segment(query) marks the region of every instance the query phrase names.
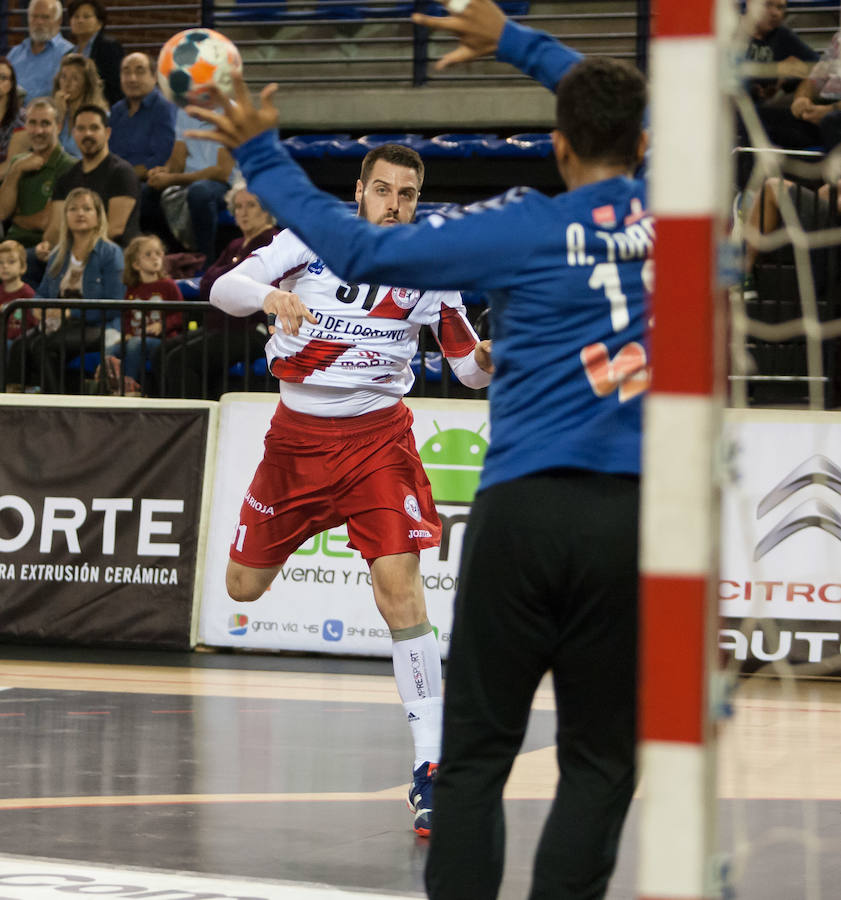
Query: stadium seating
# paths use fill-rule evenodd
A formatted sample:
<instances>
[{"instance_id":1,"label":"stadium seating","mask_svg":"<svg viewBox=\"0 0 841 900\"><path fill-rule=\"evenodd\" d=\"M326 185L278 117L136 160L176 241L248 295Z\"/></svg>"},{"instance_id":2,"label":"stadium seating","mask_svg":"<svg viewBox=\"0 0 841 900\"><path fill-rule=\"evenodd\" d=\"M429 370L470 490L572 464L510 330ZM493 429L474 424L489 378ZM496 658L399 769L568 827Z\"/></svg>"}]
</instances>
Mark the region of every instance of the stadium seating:
<instances>
[{"instance_id":1,"label":"stadium seating","mask_svg":"<svg viewBox=\"0 0 841 900\"><path fill-rule=\"evenodd\" d=\"M364 3L350 3L343 0L312 0L308 2L288 2L281 0L236 0L236 6L216 15L221 20L266 20L270 19L293 20L323 19L328 20L409 17L413 11L422 11L428 14L442 16L447 14L445 8L437 3L425 3L422 10L414 0L382 0L378 3L369 0ZM508 16L528 15L530 0L503 0L499 5Z\"/></svg>"},{"instance_id":2,"label":"stadium seating","mask_svg":"<svg viewBox=\"0 0 841 900\"><path fill-rule=\"evenodd\" d=\"M551 136L547 133L525 133L503 138L491 133L446 133L428 138L412 132L369 134L354 138L346 134L321 134L289 136L282 142L295 159L336 158L361 158L371 149L385 143L398 143L415 149L422 157L460 159L472 157L525 158L546 158L552 154Z\"/></svg>"},{"instance_id":3,"label":"stadium seating","mask_svg":"<svg viewBox=\"0 0 841 900\"><path fill-rule=\"evenodd\" d=\"M329 155L334 145L339 145L352 141L350 134L312 134L287 137L283 142L287 149L296 159L319 158Z\"/></svg>"}]
</instances>

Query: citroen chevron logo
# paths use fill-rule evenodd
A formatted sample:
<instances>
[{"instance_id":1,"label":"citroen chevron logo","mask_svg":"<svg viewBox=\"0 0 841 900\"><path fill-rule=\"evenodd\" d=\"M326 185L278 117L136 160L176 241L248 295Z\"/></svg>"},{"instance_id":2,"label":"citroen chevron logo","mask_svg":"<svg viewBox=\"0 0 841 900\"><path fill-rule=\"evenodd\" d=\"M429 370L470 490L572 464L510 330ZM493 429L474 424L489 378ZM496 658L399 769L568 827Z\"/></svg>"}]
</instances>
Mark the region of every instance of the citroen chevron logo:
<instances>
[{"instance_id":1,"label":"citroen chevron logo","mask_svg":"<svg viewBox=\"0 0 841 900\"><path fill-rule=\"evenodd\" d=\"M755 562L784 540L802 529L816 526L841 541L841 512L822 500L809 499L799 505L782 519L756 546L754 556ZM841 469L823 455L816 454L796 467L761 500L757 508L757 519L762 517L797 492L813 484L826 487L841 497Z\"/></svg>"}]
</instances>

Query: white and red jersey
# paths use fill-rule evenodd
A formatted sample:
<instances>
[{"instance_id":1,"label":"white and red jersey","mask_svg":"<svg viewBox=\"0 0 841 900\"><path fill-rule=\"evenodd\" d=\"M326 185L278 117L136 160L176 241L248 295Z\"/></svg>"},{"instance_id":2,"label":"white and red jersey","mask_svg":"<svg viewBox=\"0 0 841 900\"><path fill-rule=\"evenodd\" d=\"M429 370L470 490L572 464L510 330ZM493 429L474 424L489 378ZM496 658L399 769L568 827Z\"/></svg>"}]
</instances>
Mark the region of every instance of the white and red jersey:
<instances>
[{"instance_id":1,"label":"white and red jersey","mask_svg":"<svg viewBox=\"0 0 841 900\"><path fill-rule=\"evenodd\" d=\"M428 324L458 377L468 386L483 387L490 378L478 368L472 354L478 338L468 320L458 291L430 291L366 284L350 284L341 280L290 231L285 231L212 284L210 302L233 315L247 315L261 309L264 297L274 288L296 293L318 320L316 325L304 321L297 336L277 330L265 346L269 368L278 379L284 404L297 411L322 416L357 415L394 404L410 390L415 379L409 364L417 350L420 328Z\"/></svg>"}]
</instances>

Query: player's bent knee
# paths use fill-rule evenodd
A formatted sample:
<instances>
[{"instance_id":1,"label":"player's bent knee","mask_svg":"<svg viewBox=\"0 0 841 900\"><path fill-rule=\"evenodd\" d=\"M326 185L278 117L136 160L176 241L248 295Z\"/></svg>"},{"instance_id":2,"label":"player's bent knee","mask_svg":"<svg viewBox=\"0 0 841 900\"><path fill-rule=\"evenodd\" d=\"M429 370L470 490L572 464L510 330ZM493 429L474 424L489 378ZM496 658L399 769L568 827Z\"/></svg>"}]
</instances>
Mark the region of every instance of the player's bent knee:
<instances>
[{"instance_id":1,"label":"player's bent knee","mask_svg":"<svg viewBox=\"0 0 841 900\"><path fill-rule=\"evenodd\" d=\"M237 602L253 602L260 598L270 585L276 573L274 569L270 570L251 569L231 561L226 572L226 586L229 596Z\"/></svg>"},{"instance_id":2,"label":"player's bent knee","mask_svg":"<svg viewBox=\"0 0 841 900\"><path fill-rule=\"evenodd\" d=\"M263 591L247 590L243 590L239 585L233 585L227 581L227 590L230 598L237 602L254 602L262 595Z\"/></svg>"}]
</instances>

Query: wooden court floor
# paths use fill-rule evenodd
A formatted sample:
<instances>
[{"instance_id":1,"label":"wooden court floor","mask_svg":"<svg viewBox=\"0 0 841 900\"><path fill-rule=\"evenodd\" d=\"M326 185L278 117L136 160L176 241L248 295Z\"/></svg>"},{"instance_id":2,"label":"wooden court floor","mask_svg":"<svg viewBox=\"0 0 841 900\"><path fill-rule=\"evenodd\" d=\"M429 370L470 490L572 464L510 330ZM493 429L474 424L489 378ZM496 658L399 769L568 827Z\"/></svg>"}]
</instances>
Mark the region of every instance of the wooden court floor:
<instances>
[{"instance_id":1,"label":"wooden court floor","mask_svg":"<svg viewBox=\"0 0 841 900\"><path fill-rule=\"evenodd\" d=\"M180 654L0 647L0 900L95 896L154 897L158 900L271 900L422 896L426 841L414 836L405 800L411 765L410 741L388 662L265 655ZM731 852L735 897L774 900L841 899L841 684L826 681L785 684L755 678L742 684L736 699L736 715L722 728L718 811L723 846ZM555 782L553 699L546 684L536 698L528 734L506 790L508 850L502 900L527 897L532 854ZM634 801L608 900L634 900L637 809Z\"/></svg>"}]
</instances>

